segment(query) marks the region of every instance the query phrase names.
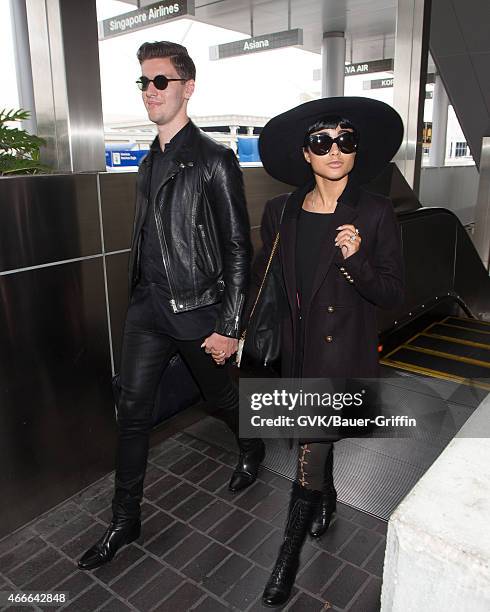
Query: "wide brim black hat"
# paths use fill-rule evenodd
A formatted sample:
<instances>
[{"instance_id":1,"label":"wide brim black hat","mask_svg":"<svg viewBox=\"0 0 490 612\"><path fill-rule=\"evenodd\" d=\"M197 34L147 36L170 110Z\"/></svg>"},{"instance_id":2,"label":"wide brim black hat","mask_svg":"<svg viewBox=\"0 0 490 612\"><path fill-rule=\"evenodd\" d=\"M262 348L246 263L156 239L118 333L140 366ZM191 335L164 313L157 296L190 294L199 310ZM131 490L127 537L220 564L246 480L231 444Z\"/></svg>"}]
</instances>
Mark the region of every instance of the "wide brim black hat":
<instances>
[{"instance_id":1,"label":"wide brim black hat","mask_svg":"<svg viewBox=\"0 0 490 612\"><path fill-rule=\"evenodd\" d=\"M327 116L334 115L347 119L357 128L359 135L359 143L354 166L351 175L355 175L357 182L367 182L376 177L392 159L400 147L403 136L403 123L401 117L392 107L381 101L363 97L330 97L304 103L271 119L263 128L259 140L259 152L264 167L271 176L290 185L301 186L311 181L313 177L312 171L303 154L303 142L309 128Z\"/></svg>"}]
</instances>

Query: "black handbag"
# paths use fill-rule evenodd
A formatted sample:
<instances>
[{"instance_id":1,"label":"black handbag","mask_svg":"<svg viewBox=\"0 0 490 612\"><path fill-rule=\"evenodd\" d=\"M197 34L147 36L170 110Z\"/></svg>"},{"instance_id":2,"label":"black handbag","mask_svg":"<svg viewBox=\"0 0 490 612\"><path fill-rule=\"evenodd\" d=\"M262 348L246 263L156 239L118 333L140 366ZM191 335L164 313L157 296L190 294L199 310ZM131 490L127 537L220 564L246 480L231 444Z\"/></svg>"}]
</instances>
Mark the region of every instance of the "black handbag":
<instances>
[{"instance_id":1,"label":"black handbag","mask_svg":"<svg viewBox=\"0 0 490 612\"><path fill-rule=\"evenodd\" d=\"M236 364L239 368L244 355L249 363L251 362L266 368L279 361L281 345L281 329L282 309L286 298L283 285L281 268L279 259L275 256L279 242L280 234L278 229L262 281L249 317L248 323L240 338L237 354ZM287 199L282 210L279 225L280 227Z\"/></svg>"}]
</instances>

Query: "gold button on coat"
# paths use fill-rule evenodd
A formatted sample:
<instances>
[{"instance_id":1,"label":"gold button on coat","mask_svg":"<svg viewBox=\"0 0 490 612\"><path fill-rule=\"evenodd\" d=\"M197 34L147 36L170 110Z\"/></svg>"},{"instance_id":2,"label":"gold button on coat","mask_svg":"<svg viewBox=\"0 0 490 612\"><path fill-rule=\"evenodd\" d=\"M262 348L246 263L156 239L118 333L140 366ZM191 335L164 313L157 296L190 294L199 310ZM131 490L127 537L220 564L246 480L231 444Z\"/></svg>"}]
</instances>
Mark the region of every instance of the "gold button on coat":
<instances>
[{"instance_id":1,"label":"gold button on coat","mask_svg":"<svg viewBox=\"0 0 490 612\"><path fill-rule=\"evenodd\" d=\"M333 337L331 335L327 335L325 338L326 342L330 343L331 342L333 341Z\"/></svg>"},{"instance_id":2,"label":"gold button on coat","mask_svg":"<svg viewBox=\"0 0 490 612\"><path fill-rule=\"evenodd\" d=\"M331 306L328 306L327 310L329 313L333 313L335 309L334 307L330 305Z\"/></svg>"}]
</instances>

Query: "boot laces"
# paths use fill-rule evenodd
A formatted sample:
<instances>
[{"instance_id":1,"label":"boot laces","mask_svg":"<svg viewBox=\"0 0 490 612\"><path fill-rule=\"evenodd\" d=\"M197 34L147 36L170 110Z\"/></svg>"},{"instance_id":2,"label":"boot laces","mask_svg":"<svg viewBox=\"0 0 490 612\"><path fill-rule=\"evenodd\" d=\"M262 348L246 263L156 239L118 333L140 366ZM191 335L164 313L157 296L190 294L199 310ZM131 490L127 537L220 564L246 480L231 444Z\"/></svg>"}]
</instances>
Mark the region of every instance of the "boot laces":
<instances>
[{"instance_id":1,"label":"boot laces","mask_svg":"<svg viewBox=\"0 0 490 612\"><path fill-rule=\"evenodd\" d=\"M271 575L270 582L280 582L284 573L289 569L288 566L292 557L299 557L301 546L304 540L305 531L307 527L308 509L301 501L297 501L292 511L291 516L286 528L287 532L286 536L280 550L279 555Z\"/></svg>"}]
</instances>

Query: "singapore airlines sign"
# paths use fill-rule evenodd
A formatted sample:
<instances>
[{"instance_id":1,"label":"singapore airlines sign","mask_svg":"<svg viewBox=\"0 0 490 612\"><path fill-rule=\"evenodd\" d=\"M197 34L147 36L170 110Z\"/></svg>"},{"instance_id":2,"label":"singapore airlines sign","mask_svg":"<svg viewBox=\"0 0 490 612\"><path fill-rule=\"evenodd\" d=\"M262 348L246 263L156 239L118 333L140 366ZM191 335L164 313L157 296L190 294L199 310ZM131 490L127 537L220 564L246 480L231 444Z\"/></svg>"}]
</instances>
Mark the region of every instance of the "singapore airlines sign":
<instances>
[{"instance_id":1,"label":"singapore airlines sign","mask_svg":"<svg viewBox=\"0 0 490 612\"><path fill-rule=\"evenodd\" d=\"M195 10L194 4L194 0L180 0L176 1L157 2L140 9L122 14L103 21L99 22L99 40L105 39L124 34L156 25L160 23L194 14Z\"/></svg>"}]
</instances>

